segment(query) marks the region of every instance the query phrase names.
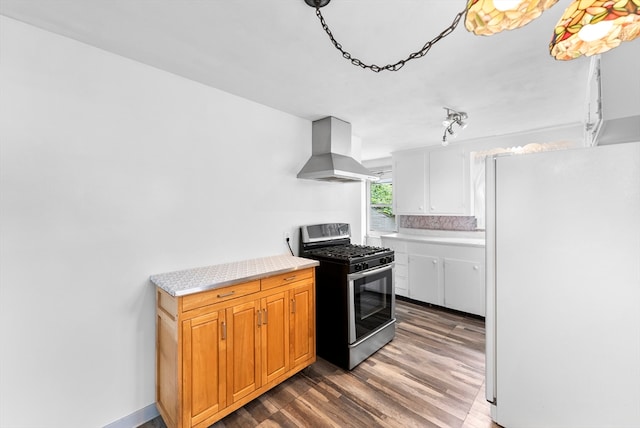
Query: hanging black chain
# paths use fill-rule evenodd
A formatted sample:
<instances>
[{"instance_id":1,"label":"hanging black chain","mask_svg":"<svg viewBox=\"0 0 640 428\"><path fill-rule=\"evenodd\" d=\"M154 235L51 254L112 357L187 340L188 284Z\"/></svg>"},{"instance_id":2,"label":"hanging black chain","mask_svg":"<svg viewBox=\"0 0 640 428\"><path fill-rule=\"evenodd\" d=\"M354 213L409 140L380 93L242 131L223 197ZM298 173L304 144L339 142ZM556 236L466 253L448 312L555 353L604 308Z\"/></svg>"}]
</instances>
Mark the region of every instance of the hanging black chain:
<instances>
[{"instance_id":1,"label":"hanging black chain","mask_svg":"<svg viewBox=\"0 0 640 428\"><path fill-rule=\"evenodd\" d=\"M393 64L388 64L384 66L379 66L375 64L368 65L344 50L341 44L335 39L324 18L320 10L320 2L315 0L316 15L319 19L322 27L329 37L335 48L341 52L343 57L348 60L354 65L377 73L384 70L389 71L398 71L409 61L414 59L424 57L431 48L436 43L453 32L466 12L467 8L457 14L450 26L441 32L438 36L424 44L424 46L419 51L411 53L406 59L400 60Z\"/></svg>"}]
</instances>

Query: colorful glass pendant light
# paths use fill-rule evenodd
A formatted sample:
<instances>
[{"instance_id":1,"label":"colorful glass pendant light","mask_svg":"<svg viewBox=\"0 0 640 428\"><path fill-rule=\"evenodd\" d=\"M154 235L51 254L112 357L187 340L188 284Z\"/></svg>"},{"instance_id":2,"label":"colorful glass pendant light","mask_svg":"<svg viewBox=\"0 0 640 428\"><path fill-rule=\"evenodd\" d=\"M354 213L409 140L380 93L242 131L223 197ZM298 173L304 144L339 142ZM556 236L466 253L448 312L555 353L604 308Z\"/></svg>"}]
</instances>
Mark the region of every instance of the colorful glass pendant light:
<instances>
[{"instance_id":1,"label":"colorful glass pendant light","mask_svg":"<svg viewBox=\"0 0 640 428\"><path fill-rule=\"evenodd\" d=\"M588 56L605 52L617 46L623 41L630 41L640 35L640 0L607 0L603 1L595 0L574 0L572 4L567 8L556 26L549 48L552 56L559 60L569 60L584 55Z\"/></svg>"},{"instance_id":2,"label":"colorful glass pendant light","mask_svg":"<svg viewBox=\"0 0 640 428\"><path fill-rule=\"evenodd\" d=\"M477 35L492 35L502 31L515 29L523 26L541 15L542 12L554 5L559 0L468 0L467 7L467 15L465 21L465 26L467 30Z\"/></svg>"}]
</instances>

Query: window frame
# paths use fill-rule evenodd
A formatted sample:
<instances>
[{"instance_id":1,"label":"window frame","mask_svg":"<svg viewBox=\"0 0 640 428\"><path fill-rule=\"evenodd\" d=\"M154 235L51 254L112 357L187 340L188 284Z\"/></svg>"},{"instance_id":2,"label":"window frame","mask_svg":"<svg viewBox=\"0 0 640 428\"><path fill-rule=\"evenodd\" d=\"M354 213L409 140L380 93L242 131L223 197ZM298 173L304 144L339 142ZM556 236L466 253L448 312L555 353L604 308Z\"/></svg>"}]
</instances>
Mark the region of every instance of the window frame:
<instances>
[{"instance_id":1,"label":"window frame","mask_svg":"<svg viewBox=\"0 0 640 428\"><path fill-rule=\"evenodd\" d=\"M366 187L366 211L367 233L370 236L380 236L386 234L393 233L398 231L398 227L396 219L397 217L394 208L393 196L390 204L371 204L371 186L375 184L381 184L390 183L392 186L392 196L393 194L393 178L390 166L382 169L371 169L374 175L378 176L379 180L375 182L368 181ZM382 230L372 229L371 212L373 207L388 207L392 210L394 217L394 224L395 226L393 230Z\"/></svg>"}]
</instances>

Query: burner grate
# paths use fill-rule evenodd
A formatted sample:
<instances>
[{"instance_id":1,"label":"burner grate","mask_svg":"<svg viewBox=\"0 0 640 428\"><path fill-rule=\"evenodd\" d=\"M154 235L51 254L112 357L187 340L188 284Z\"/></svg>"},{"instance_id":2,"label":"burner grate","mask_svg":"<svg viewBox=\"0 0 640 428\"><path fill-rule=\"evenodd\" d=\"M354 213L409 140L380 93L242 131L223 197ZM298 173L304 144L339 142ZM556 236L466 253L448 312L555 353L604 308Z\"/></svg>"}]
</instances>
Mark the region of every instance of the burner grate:
<instances>
[{"instance_id":1,"label":"burner grate","mask_svg":"<svg viewBox=\"0 0 640 428\"><path fill-rule=\"evenodd\" d=\"M352 244L343 245L331 246L310 250L308 254L315 256L344 260L348 260L363 257L390 252L391 250L387 248L369 246Z\"/></svg>"}]
</instances>

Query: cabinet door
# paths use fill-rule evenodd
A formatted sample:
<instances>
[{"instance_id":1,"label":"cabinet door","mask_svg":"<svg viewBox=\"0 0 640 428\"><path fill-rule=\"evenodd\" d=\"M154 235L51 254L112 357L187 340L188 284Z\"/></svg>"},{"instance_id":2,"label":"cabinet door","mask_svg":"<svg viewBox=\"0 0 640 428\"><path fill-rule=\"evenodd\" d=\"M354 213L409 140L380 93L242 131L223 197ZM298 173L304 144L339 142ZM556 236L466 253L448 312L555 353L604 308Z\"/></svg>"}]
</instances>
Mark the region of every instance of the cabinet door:
<instances>
[{"instance_id":1,"label":"cabinet door","mask_svg":"<svg viewBox=\"0 0 640 428\"><path fill-rule=\"evenodd\" d=\"M430 152L428 165L429 177L428 196L429 194L429 213L435 215L469 215L469 192L470 186L467 168L466 155L463 149L457 148L455 149L435 150Z\"/></svg>"},{"instance_id":2,"label":"cabinet door","mask_svg":"<svg viewBox=\"0 0 640 428\"><path fill-rule=\"evenodd\" d=\"M475 261L470 261L451 259L445 259L444 263L445 305L446 307L478 315L485 316L485 302L484 269L482 263Z\"/></svg>"},{"instance_id":3,"label":"cabinet door","mask_svg":"<svg viewBox=\"0 0 640 428\"><path fill-rule=\"evenodd\" d=\"M289 368L289 325L288 294L285 290L262 299L261 308L261 312L258 317L258 324L261 335L261 352L262 374L262 383L265 384L283 375Z\"/></svg>"},{"instance_id":4,"label":"cabinet door","mask_svg":"<svg viewBox=\"0 0 640 428\"><path fill-rule=\"evenodd\" d=\"M409 291L409 297L416 300L433 304L442 305L444 301L444 297L441 289L440 272L440 262L438 257L415 255L409 255L408 259Z\"/></svg>"},{"instance_id":5,"label":"cabinet door","mask_svg":"<svg viewBox=\"0 0 640 428\"><path fill-rule=\"evenodd\" d=\"M255 390L261 385L260 346L260 337L257 324L257 316L260 309L260 300L236 305L226 309L227 335L227 390L228 404L235 402Z\"/></svg>"},{"instance_id":6,"label":"cabinet door","mask_svg":"<svg viewBox=\"0 0 640 428\"><path fill-rule=\"evenodd\" d=\"M315 293L312 281L298 286L290 291L290 354L292 369L301 364L308 364L308 361L315 359L315 305L314 301Z\"/></svg>"},{"instance_id":7,"label":"cabinet door","mask_svg":"<svg viewBox=\"0 0 640 428\"><path fill-rule=\"evenodd\" d=\"M225 373L225 343L222 337L224 329L224 312L215 312L184 321L182 325L183 343L183 365L184 385L183 402L184 412L183 423L187 426L195 425L221 410L226 406Z\"/></svg>"},{"instance_id":8,"label":"cabinet door","mask_svg":"<svg viewBox=\"0 0 640 428\"><path fill-rule=\"evenodd\" d=\"M426 173L425 152L408 152L394 155L393 162L393 182L394 212L397 214L423 214L427 213L426 206Z\"/></svg>"}]
</instances>

